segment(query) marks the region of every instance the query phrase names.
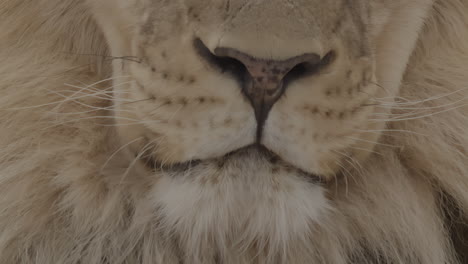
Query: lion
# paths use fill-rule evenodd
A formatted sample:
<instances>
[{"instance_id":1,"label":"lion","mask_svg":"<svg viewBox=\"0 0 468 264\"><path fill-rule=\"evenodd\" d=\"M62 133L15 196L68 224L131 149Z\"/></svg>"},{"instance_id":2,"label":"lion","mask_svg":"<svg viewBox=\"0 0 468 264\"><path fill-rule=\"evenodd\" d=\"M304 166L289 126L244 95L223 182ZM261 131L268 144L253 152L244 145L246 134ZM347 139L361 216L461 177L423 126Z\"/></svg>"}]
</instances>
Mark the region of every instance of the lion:
<instances>
[{"instance_id":1,"label":"lion","mask_svg":"<svg viewBox=\"0 0 468 264\"><path fill-rule=\"evenodd\" d=\"M468 158L468 0L39 0L35 1L3 0L0 5L0 264L119 264L164 264L377 263L468 263Z\"/></svg>"}]
</instances>

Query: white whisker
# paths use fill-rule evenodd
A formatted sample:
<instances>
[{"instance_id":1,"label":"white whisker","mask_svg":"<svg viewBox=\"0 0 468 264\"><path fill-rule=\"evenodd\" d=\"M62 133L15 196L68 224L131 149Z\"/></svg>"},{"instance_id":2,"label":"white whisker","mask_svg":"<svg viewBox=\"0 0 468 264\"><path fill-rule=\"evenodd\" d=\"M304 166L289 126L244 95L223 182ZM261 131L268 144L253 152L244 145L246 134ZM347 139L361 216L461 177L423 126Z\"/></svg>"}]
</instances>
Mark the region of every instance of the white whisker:
<instances>
[{"instance_id":1,"label":"white whisker","mask_svg":"<svg viewBox=\"0 0 468 264\"><path fill-rule=\"evenodd\" d=\"M125 178L127 177L131 170L135 165L141 158L144 153L150 148L153 141L151 141L149 142L141 148L139 152L129 165L124 173L121 177L120 180L119 185L122 185Z\"/></svg>"},{"instance_id":2,"label":"white whisker","mask_svg":"<svg viewBox=\"0 0 468 264\"><path fill-rule=\"evenodd\" d=\"M399 118L391 119L393 118L387 119L370 119L367 121L376 122L389 122L406 121L420 119L427 117L429 117L444 113L456 110L467 106L468 104L464 104L453 108L440 111L434 113L430 113L425 115L418 116L406 118Z\"/></svg>"},{"instance_id":3,"label":"white whisker","mask_svg":"<svg viewBox=\"0 0 468 264\"><path fill-rule=\"evenodd\" d=\"M408 99L401 97L392 97L376 98L370 99L378 102L380 102L378 101L391 105L414 105L436 100L456 94L467 90L467 88L462 88L449 93L444 94L435 96L422 100L416 101L412 101ZM396 102L392 100L399 99L405 101L407 102ZM382 101L382 99L389 99L393 101L388 102Z\"/></svg>"},{"instance_id":4,"label":"white whisker","mask_svg":"<svg viewBox=\"0 0 468 264\"><path fill-rule=\"evenodd\" d=\"M398 146L396 146L390 145L382 143L371 141L363 139L358 138L350 137L347 136L346 138L356 141L364 142L369 143L376 145L384 146L394 148Z\"/></svg>"},{"instance_id":5,"label":"white whisker","mask_svg":"<svg viewBox=\"0 0 468 264\"><path fill-rule=\"evenodd\" d=\"M143 137L139 137L125 144L115 151L110 156L102 166L100 170L102 172L107 165L115 156L117 154L128 146L142 139L143 139Z\"/></svg>"},{"instance_id":6,"label":"white whisker","mask_svg":"<svg viewBox=\"0 0 468 264\"><path fill-rule=\"evenodd\" d=\"M405 133L417 135L424 136L429 136L424 134L412 131L407 130L395 129L390 129L372 130L366 130L352 129L355 131L363 133L372 133L389 132L394 132Z\"/></svg>"}]
</instances>

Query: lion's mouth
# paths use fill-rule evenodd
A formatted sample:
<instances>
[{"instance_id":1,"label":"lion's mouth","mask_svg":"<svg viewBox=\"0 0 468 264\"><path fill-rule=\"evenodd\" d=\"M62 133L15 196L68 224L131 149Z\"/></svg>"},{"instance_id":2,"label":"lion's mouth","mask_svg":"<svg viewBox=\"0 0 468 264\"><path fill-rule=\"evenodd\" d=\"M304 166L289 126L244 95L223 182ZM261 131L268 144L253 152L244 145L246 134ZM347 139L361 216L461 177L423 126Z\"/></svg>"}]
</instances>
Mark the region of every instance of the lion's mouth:
<instances>
[{"instance_id":1,"label":"lion's mouth","mask_svg":"<svg viewBox=\"0 0 468 264\"><path fill-rule=\"evenodd\" d=\"M278 166L285 169L289 173L304 177L317 184L322 184L326 182L326 178L316 174L305 171L283 160L281 157L264 146L260 144L252 144L238 149L219 157L207 159L197 159L179 163L165 164L158 161L154 156L141 156L140 160L146 167L152 171L168 172L175 173L182 173L203 165L210 164L215 164L222 169L225 165L234 160L247 157L255 158L271 165L271 167Z\"/></svg>"}]
</instances>

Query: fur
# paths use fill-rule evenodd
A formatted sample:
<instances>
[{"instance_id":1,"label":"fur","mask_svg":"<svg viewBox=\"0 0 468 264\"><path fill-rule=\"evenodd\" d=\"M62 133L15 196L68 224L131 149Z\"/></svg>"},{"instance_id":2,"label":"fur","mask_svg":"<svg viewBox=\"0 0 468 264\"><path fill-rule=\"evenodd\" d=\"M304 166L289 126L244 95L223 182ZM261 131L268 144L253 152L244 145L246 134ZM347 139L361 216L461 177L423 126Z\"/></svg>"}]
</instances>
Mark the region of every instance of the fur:
<instances>
[{"instance_id":1,"label":"fur","mask_svg":"<svg viewBox=\"0 0 468 264\"><path fill-rule=\"evenodd\" d=\"M291 177L266 178L258 164L262 157L251 156L227 163L223 174L217 174L218 167L209 163L198 169L205 175L216 174L217 178L201 178L199 182L186 181L198 168L168 181L167 172L151 175L124 151L113 118L114 114L111 78L117 67L114 62L133 58L120 58L109 50L105 38L88 5L79 0L39 0L34 2L7 0L0 3L0 164L0 264L137 263L233 263L465 263L468 212L468 109L466 105L468 77L468 2L464 0L438 0L431 7L404 74L402 84L394 78L382 82L383 86L399 86L396 98L380 98L381 111L391 111L382 135L371 155L343 177L318 185ZM251 191L248 186L279 187L276 193ZM240 166L253 174L228 178ZM246 210L251 202L264 210Z\"/></svg>"}]
</instances>

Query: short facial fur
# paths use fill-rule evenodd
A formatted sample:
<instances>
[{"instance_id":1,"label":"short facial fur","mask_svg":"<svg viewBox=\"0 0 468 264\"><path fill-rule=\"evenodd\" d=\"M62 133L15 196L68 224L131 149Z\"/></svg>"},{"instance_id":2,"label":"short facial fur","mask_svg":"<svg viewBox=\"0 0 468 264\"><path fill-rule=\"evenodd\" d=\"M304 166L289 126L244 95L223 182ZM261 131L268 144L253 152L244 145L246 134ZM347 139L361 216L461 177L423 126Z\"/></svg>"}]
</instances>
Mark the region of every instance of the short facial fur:
<instances>
[{"instance_id":1,"label":"short facial fur","mask_svg":"<svg viewBox=\"0 0 468 264\"><path fill-rule=\"evenodd\" d=\"M124 123L131 119L143 122L137 132L135 126L122 127L119 131L125 142L144 137L137 145L137 149L152 142L151 151L156 161L166 164L183 163L188 161L213 159L257 142L280 156L283 160L300 169L329 179L341 168L339 163L345 154L360 159L368 155L379 135L364 131L382 129L386 112L375 107L376 99L395 95L406 64L430 1L407 2L369 1L308 1L139 1L100 1L95 3L96 16L101 23L114 56L132 55L139 59L139 63L132 63L124 60L114 65L114 77L129 76L129 83L115 87L116 95L123 103L116 104L116 114L125 118L116 122ZM212 53L219 47L235 49L258 59L278 61L309 53L318 54L322 59L330 53L333 61L319 72L298 77L290 82L284 94L271 110L259 139L256 134L258 126L250 103L241 93L241 86L231 74L210 66L197 52L194 43L198 38ZM410 13L403 28L387 29L404 12ZM401 39L398 43L386 43L380 38ZM398 54L384 54L398 44ZM385 85L386 90L379 87L377 76ZM139 101L134 104L125 104L125 101Z\"/></svg>"},{"instance_id":2,"label":"short facial fur","mask_svg":"<svg viewBox=\"0 0 468 264\"><path fill-rule=\"evenodd\" d=\"M241 243L253 243L256 235L260 241L267 239L274 245L268 251L284 250L280 244L299 239L312 228L329 207L325 197L325 189L309 180L308 172L325 181L330 181L355 168L372 153L380 134L368 132L382 130L389 115L388 110L375 106L379 99L395 96L402 74L431 1L408 2L404 1L218 1L104 1L92 3L97 18L106 34L113 56L133 55L139 63L124 60L114 63L114 82L117 101L115 108L116 120L122 143L133 142L129 147L136 155L147 156L157 164L165 167L198 160L203 162L184 174L183 179L176 179L172 176L163 177L157 191L159 202L169 208L180 206L180 210L165 214L174 228L184 228L200 214L202 200L224 201L211 207L224 209L212 209L202 214L208 220L207 227L218 222L235 233L230 235L223 230L195 230L189 235L197 237L213 232L219 236L212 238L219 244L234 237L246 226L251 239ZM332 61L318 72L301 76L291 81L284 94L271 110L258 139L257 134L259 126L249 101L241 92L242 86L232 74L210 65L198 52L194 42L199 39L213 54L218 47L235 49L258 59L279 61L310 53L318 54L321 59L332 53ZM260 144L277 155L282 162L271 162L252 153L247 159L230 156L227 161L222 161L224 155L254 144ZM405 26L389 29L405 11ZM187 222L183 224L179 218L187 216L190 210L195 210ZM241 212L246 210L254 210L256 217ZM389 43L383 39L399 39L399 43ZM385 54L390 49L401 50L395 54ZM198 240L182 239L194 244L202 243ZM216 192L232 194L221 197ZM127 126L128 121L140 124ZM261 200L271 200L266 205ZM249 160L256 160L250 167ZM121 80L118 76L130 76Z\"/></svg>"},{"instance_id":3,"label":"short facial fur","mask_svg":"<svg viewBox=\"0 0 468 264\"><path fill-rule=\"evenodd\" d=\"M6 208L0 215L0 226L14 227L0 232L0 263L411 263L456 263L459 256L446 226L445 195L454 201L454 210L463 212L468 204L467 151L465 90L460 90L467 80L456 68L463 67L468 59L460 55L468 48L454 32L451 44L426 45L425 40L439 44L437 11L443 10L456 26L468 22L460 10L468 10L468 4L460 0L355 0L92 0L57 4L55 0L42 0L49 6L59 5L54 10L82 10L83 18L75 14L59 32L73 35L73 41L57 44L60 50L70 50L72 54L100 54L113 58L111 66L91 60L92 67L103 67L102 71L77 68L83 61L59 55L53 57L54 71L45 70L47 76L61 76L55 80L47 80L40 90L66 100L58 105L43 95L25 104L20 93L4 88L15 99L1 104L17 111L16 120L45 119L17 131L9 113L0 122L9 127L1 144L4 148L0 204ZM291 77L280 99L273 106L263 124L259 125L252 104L243 92L243 82L232 72L212 64L200 51L200 45L214 56L218 47L236 50L257 60L279 62L305 54L317 54L321 60L331 59L316 71ZM6 5L11 14L32 7L9 0ZM432 76L439 61L448 72L441 78ZM33 85L12 79L7 87L29 87ZM448 116L433 119L432 114L445 110L441 105L451 109ZM21 158L18 145L26 149L30 158ZM421 135L431 128L435 123L431 140ZM52 44L43 44L47 54L54 54ZM13 49L19 54L26 48L16 42ZM428 120L413 112L428 110ZM37 174L26 170L27 166L42 168ZM73 34L71 25L88 29ZM47 69L46 59L40 59L36 64ZM63 85L78 80L74 90ZM86 122L97 118L105 119L101 123ZM31 108L41 110L27 116ZM453 31L461 35L463 26ZM36 131L55 131L56 135ZM12 40L13 33L3 33ZM74 151L64 151L67 144ZM1 68L0 73L12 71Z\"/></svg>"}]
</instances>

